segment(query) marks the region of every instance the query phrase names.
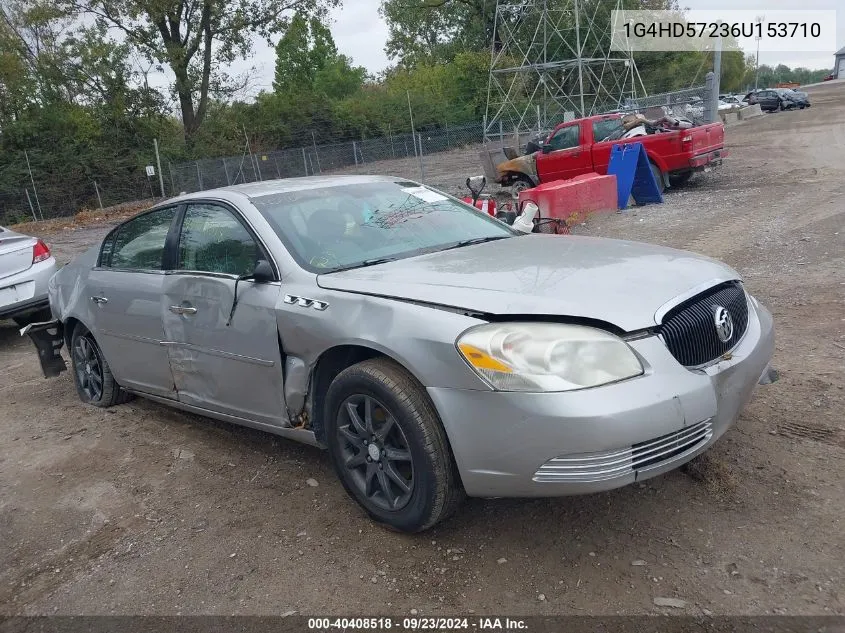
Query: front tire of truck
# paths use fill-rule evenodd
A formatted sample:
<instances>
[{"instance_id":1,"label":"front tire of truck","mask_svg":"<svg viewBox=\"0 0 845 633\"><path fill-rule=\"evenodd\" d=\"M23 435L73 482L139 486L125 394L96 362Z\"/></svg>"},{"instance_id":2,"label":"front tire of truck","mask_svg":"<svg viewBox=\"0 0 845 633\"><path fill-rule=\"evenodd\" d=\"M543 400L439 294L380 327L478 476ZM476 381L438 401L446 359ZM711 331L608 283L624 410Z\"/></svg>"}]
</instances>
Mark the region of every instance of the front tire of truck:
<instances>
[{"instance_id":1,"label":"front tire of truck","mask_svg":"<svg viewBox=\"0 0 845 633\"><path fill-rule=\"evenodd\" d=\"M511 182L511 191L514 198L518 198L520 193L535 186L531 178L525 174L513 174Z\"/></svg>"}]
</instances>

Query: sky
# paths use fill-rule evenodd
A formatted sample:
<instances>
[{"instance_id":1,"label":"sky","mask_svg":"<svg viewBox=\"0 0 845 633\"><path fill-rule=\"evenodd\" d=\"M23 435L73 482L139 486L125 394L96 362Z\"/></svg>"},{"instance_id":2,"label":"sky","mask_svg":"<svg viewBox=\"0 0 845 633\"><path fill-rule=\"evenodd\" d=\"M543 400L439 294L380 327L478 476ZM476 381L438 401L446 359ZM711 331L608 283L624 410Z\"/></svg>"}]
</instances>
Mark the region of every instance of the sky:
<instances>
[{"instance_id":1,"label":"sky","mask_svg":"<svg viewBox=\"0 0 845 633\"><path fill-rule=\"evenodd\" d=\"M388 30L378 11L381 0L344 0L344 7L332 11L330 27L339 51L351 57L356 65L364 66L372 74L376 74L391 65L384 51L388 35ZM835 48L826 53L780 52L760 52L760 64L776 65L782 63L791 67L804 66L812 69L833 67L833 53L845 45L845 8L837 6L841 0L681 0L679 4L690 9L742 9L758 11L762 14L774 10L838 9ZM236 62L230 70L234 73L251 72L252 78L249 91L254 94L262 90L271 90L276 52L263 41L255 41L253 58ZM153 83L161 85L167 83L167 76L160 76ZM754 43L749 43L746 52L754 54Z\"/></svg>"}]
</instances>

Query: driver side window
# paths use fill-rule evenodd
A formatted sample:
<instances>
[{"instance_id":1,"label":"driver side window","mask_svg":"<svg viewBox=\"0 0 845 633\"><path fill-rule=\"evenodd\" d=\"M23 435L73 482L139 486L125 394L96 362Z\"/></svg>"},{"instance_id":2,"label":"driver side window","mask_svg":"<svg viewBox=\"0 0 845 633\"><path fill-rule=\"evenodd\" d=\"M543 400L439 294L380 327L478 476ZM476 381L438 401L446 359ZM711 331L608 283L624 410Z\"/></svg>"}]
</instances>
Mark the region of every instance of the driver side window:
<instances>
[{"instance_id":1,"label":"driver side window","mask_svg":"<svg viewBox=\"0 0 845 633\"><path fill-rule=\"evenodd\" d=\"M180 235L178 253L178 270L221 273L239 276L251 274L260 256L260 249L250 233L236 217L227 209L213 204L198 203L188 205Z\"/></svg>"},{"instance_id":2,"label":"driver side window","mask_svg":"<svg viewBox=\"0 0 845 633\"><path fill-rule=\"evenodd\" d=\"M548 145L552 151L573 148L579 146L580 136L580 127L578 124L561 128L555 132L553 136L549 141Z\"/></svg>"}]
</instances>

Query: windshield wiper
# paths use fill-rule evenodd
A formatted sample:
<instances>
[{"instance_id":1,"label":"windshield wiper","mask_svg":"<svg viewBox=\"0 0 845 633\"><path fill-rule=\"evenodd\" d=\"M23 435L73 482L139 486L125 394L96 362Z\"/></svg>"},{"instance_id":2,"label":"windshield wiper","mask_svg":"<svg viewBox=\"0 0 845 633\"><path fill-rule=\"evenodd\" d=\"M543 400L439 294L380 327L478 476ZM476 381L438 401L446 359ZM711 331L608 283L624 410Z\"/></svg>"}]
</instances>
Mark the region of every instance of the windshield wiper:
<instances>
[{"instance_id":1,"label":"windshield wiper","mask_svg":"<svg viewBox=\"0 0 845 633\"><path fill-rule=\"evenodd\" d=\"M392 256L386 257L376 258L365 260L359 264L354 267L363 267L375 265L398 260L400 257Z\"/></svg>"},{"instance_id":2,"label":"windshield wiper","mask_svg":"<svg viewBox=\"0 0 845 633\"><path fill-rule=\"evenodd\" d=\"M351 265L333 269L329 271L326 271L327 273L338 272L366 267L394 261L395 261L401 258L393 255L389 257L374 258L362 261L362 262Z\"/></svg>"},{"instance_id":3,"label":"windshield wiper","mask_svg":"<svg viewBox=\"0 0 845 633\"><path fill-rule=\"evenodd\" d=\"M509 235L502 236L493 236L474 238L463 240L449 246L442 250L447 250L471 245L484 243L503 239L507 239L515 236Z\"/></svg>"}]
</instances>

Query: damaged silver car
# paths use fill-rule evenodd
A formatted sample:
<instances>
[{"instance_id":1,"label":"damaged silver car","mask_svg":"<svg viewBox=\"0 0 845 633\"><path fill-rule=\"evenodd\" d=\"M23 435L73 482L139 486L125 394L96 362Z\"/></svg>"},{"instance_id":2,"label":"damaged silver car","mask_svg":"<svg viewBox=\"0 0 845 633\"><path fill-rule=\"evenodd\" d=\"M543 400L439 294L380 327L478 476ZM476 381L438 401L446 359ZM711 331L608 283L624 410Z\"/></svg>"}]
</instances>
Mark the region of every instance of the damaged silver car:
<instances>
[{"instance_id":1,"label":"damaged silver car","mask_svg":"<svg viewBox=\"0 0 845 633\"><path fill-rule=\"evenodd\" d=\"M55 274L48 287L54 320L24 328L37 345L46 376L66 369L60 350L67 345L78 395L86 403L107 408L135 394L196 413L326 448L344 489L376 520L404 532L428 529L456 509L463 497L558 496L609 490L674 469L709 448L735 421L759 380L767 375L774 339L771 314L745 291L738 274L722 263L685 252L641 243L593 238L522 234L463 203L430 188L392 177L312 177L256 183L180 196L120 224L95 247Z\"/></svg>"}]
</instances>

